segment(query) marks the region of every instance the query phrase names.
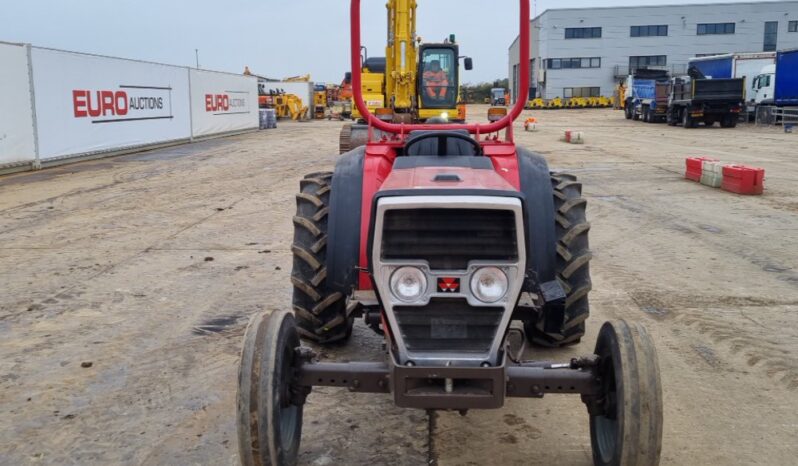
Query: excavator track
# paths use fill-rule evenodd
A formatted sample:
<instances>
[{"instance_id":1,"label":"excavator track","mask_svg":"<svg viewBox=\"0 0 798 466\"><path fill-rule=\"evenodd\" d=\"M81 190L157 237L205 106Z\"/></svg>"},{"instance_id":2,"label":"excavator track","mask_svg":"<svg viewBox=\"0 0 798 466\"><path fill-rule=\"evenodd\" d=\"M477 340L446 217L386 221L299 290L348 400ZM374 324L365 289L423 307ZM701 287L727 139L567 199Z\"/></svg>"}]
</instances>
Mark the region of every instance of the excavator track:
<instances>
[{"instance_id":1,"label":"excavator track","mask_svg":"<svg viewBox=\"0 0 798 466\"><path fill-rule=\"evenodd\" d=\"M342 128L340 133L339 140L339 154L343 154L351 150L351 144L352 124L345 124Z\"/></svg>"}]
</instances>

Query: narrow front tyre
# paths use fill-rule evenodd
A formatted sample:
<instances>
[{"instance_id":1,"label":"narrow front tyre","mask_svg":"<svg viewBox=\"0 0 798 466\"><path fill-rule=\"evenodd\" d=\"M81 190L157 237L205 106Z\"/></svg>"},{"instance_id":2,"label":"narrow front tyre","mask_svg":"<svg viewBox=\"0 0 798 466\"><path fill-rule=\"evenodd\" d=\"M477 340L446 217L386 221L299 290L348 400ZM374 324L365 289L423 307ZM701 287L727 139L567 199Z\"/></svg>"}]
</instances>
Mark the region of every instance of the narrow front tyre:
<instances>
[{"instance_id":1,"label":"narrow front tyre","mask_svg":"<svg viewBox=\"0 0 798 466\"><path fill-rule=\"evenodd\" d=\"M662 440L662 394L657 357L653 342L641 324L631 324L620 320L607 322L601 328L596 345L595 353L598 357L597 374L601 388L596 407L590 418L590 430L594 464L601 466L619 465L638 466L656 466L659 462Z\"/></svg>"},{"instance_id":2,"label":"narrow front tyre","mask_svg":"<svg viewBox=\"0 0 798 466\"><path fill-rule=\"evenodd\" d=\"M293 315L284 311L275 311L271 313L260 313L252 317L246 330L239 368L237 402L237 425L240 461L243 466L287 466L296 465L302 429L304 393L301 389L293 386L294 373L299 363L296 349L300 346Z\"/></svg>"}]
</instances>

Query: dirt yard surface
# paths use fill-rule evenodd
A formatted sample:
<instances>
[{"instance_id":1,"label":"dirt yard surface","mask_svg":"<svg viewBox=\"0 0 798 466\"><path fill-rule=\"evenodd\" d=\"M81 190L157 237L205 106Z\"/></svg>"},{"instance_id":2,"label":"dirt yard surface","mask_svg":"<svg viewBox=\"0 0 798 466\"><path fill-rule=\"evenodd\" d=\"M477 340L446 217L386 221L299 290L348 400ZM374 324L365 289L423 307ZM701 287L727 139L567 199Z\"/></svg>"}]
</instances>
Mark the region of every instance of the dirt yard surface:
<instances>
[{"instance_id":1,"label":"dirt yard surface","mask_svg":"<svg viewBox=\"0 0 798 466\"><path fill-rule=\"evenodd\" d=\"M293 200L302 174L334 167L340 122L281 123L278 129L0 178L0 464L95 465L232 465L238 463L234 415L238 355L245 322L256 311L289 308ZM593 290L588 336L579 345L560 351L538 351L530 356L561 360L592 351L597 330L605 319L623 318L644 323L657 344L663 381L665 418L662 464L794 465L798 452L798 140L795 135L755 127L683 129L623 120L622 112L607 110L536 112L541 130L527 134L517 125L518 143L547 155L551 167L576 173L584 184L591 230ZM399 410L383 395L354 396L339 389L317 389L306 407L300 462L306 465L376 465L591 464L587 414L577 396L548 396L541 400L510 400L502 410L457 414ZM695 155L757 165L768 170L764 196L743 197L682 180L684 157ZM360 324L346 348L322 351L326 359L380 359L382 340ZM569 145L558 140L565 128L585 131L585 145ZM482 118L486 108L471 108L472 115Z\"/></svg>"}]
</instances>

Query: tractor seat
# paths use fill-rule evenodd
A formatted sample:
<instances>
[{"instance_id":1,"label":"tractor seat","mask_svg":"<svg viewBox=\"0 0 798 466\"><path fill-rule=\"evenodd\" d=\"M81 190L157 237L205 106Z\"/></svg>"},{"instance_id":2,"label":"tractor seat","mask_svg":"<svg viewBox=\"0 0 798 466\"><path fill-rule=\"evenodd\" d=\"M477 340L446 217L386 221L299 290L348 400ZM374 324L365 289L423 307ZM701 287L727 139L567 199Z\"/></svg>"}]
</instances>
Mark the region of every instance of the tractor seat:
<instances>
[{"instance_id":1,"label":"tractor seat","mask_svg":"<svg viewBox=\"0 0 798 466\"><path fill-rule=\"evenodd\" d=\"M464 130L432 131L419 131L411 131L405 145L404 154L408 156L474 156L481 155L479 144L472 139L473 143L463 139L464 137L471 139L468 131Z\"/></svg>"}]
</instances>

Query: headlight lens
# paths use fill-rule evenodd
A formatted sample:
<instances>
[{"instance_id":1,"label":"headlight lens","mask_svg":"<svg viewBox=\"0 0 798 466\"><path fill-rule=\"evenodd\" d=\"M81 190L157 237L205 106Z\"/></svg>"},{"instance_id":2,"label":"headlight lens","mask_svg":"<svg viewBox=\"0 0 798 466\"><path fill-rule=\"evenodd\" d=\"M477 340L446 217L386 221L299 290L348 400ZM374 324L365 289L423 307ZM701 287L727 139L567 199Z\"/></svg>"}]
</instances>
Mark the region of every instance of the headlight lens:
<instances>
[{"instance_id":1,"label":"headlight lens","mask_svg":"<svg viewBox=\"0 0 798 466\"><path fill-rule=\"evenodd\" d=\"M489 303L493 303L498 301L506 294L508 287L508 280L506 275L501 269L494 267L485 267L477 270L472 276L470 284L473 295L482 302Z\"/></svg>"},{"instance_id":2,"label":"headlight lens","mask_svg":"<svg viewBox=\"0 0 798 466\"><path fill-rule=\"evenodd\" d=\"M390 281L391 291L396 298L404 302L412 302L417 300L425 294L427 287L427 279L423 272L419 269L414 267L402 267L393 272Z\"/></svg>"}]
</instances>

